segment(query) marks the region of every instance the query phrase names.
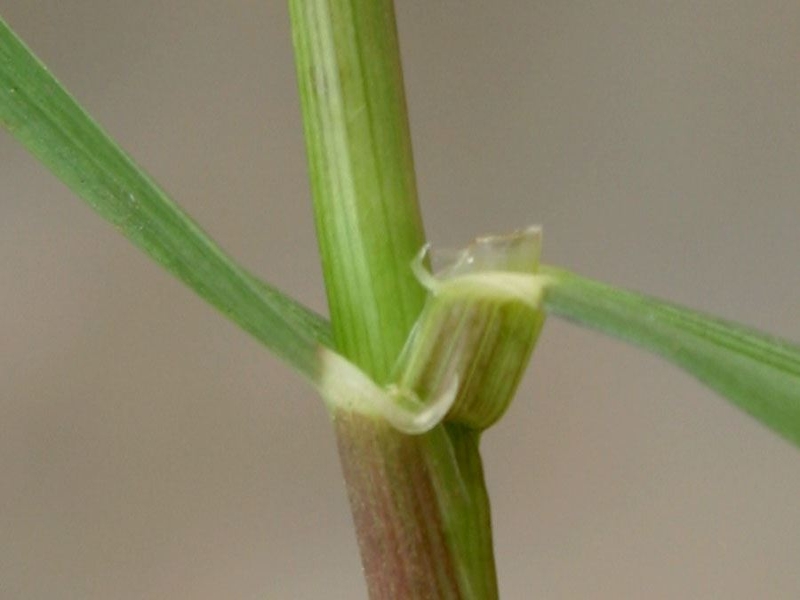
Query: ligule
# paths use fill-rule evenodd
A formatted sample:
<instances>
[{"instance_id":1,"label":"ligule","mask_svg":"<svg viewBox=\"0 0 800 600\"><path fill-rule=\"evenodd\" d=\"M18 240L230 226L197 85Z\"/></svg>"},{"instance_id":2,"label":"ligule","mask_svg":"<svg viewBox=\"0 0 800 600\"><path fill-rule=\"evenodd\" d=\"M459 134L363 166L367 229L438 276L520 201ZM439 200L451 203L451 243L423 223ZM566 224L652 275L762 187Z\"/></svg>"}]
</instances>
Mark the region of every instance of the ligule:
<instances>
[{"instance_id":1,"label":"ligule","mask_svg":"<svg viewBox=\"0 0 800 600\"><path fill-rule=\"evenodd\" d=\"M381 387L349 361L329 350L323 350L320 390L334 414L340 409L383 418L399 431L410 434L425 433L444 420L482 431L498 420L508 407L521 378L544 321L541 302L544 279L537 275L541 235L537 227L507 235L478 238L443 269L434 274L423 267L427 249L415 260L414 270L430 294L396 364L390 385Z\"/></svg>"},{"instance_id":2,"label":"ligule","mask_svg":"<svg viewBox=\"0 0 800 600\"><path fill-rule=\"evenodd\" d=\"M500 418L507 408L523 374L543 323L544 314L540 307L541 282L537 275L541 242L541 229L529 228L512 234L478 238L435 274L424 270L424 254L417 258L415 269L421 282L429 289L429 296L396 368L398 387L413 391L418 398L437 398L457 380L459 387L445 419L479 430L489 427Z\"/></svg>"}]
</instances>

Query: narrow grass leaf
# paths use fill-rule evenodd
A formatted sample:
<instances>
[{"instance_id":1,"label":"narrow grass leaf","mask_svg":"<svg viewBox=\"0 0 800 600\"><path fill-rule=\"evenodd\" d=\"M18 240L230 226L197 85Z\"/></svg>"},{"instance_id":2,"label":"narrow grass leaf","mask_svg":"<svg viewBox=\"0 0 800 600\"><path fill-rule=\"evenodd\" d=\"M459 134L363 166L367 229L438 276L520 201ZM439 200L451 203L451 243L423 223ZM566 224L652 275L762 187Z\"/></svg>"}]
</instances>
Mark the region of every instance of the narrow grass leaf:
<instances>
[{"instance_id":1,"label":"narrow grass leaf","mask_svg":"<svg viewBox=\"0 0 800 600\"><path fill-rule=\"evenodd\" d=\"M0 122L35 156L99 214L114 225L137 246L304 375L316 380L318 368L318 345L332 345L328 324L323 319L272 287L257 280L241 268L213 242L119 146L96 124L0 18Z\"/></svg>"},{"instance_id":2,"label":"narrow grass leaf","mask_svg":"<svg viewBox=\"0 0 800 600\"><path fill-rule=\"evenodd\" d=\"M544 304L547 312L651 350L676 364L794 443L800 446L800 347L790 342L757 332L740 325L709 316L653 298L605 285L556 268L543 267L539 270L547 280Z\"/></svg>"}]
</instances>

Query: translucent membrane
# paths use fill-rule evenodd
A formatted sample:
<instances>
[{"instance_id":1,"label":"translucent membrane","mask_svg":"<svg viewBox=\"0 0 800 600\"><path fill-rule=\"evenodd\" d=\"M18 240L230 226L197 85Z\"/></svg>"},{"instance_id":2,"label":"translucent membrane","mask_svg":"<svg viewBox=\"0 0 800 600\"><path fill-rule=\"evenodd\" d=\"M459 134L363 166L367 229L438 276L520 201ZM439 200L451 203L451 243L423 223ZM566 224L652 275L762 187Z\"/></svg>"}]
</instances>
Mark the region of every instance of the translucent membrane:
<instances>
[{"instance_id":1,"label":"translucent membrane","mask_svg":"<svg viewBox=\"0 0 800 600\"><path fill-rule=\"evenodd\" d=\"M412 264L415 274L430 294L395 366L391 385L379 387L355 366L328 350L324 350L322 376L319 387L329 404L339 408L383 417L398 430L411 434L428 432L445 418L481 430L493 424L507 408L526 366L544 320L541 304L544 279L537 274L542 233L538 227L510 234L479 238L462 251L455 253L435 274L424 266L430 254L426 246Z\"/></svg>"}]
</instances>

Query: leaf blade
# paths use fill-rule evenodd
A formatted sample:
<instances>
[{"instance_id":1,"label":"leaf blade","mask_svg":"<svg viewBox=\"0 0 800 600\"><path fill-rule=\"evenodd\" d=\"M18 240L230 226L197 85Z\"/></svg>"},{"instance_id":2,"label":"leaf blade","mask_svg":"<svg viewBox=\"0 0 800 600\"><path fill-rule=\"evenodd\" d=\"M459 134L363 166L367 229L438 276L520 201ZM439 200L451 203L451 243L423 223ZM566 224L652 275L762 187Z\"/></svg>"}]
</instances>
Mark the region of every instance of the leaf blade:
<instances>
[{"instance_id":1,"label":"leaf blade","mask_svg":"<svg viewBox=\"0 0 800 600\"><path fill-rule=\"evenodd\" d=\"M800 347L788 341L758 332L746 327L650 297L600 283L554 267L542 267L539 273L548 278L544 300L545 310L552 314L653 351L682 368L766 425L800 447Z\"/></svg>"},{"instance_id":2,"label":"leaf blade","mask_svg":"<svg viewBox=\"0 0 800 600\"><path fill-rule=\"evenodd\" d=\"M91 118L6 24L0 18L0 123L37 158L101 216L116 227L137 246L222 312L300 372L313 380L318 370L317 349L319 345L333 346L329 326L325 320L269 285L259 281L238 265L216 244L167 195Z\"/></svg>"}]
</instances>

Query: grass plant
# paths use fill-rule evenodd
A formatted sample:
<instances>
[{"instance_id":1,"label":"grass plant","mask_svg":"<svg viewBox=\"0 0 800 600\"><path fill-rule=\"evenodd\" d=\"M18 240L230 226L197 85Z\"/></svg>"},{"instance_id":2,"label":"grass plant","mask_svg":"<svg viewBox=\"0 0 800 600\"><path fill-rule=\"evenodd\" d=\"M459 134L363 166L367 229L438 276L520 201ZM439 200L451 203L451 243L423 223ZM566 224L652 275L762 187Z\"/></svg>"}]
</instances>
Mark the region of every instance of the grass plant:
<instances>
[{"instance_id":1,"label":"grass plant","mask_svg":"<svg viewBox=\"0 0 800 600\"><path fill-rule=\"evenodd\" d=\"M488 498L479 451L481 433L499 420L511 401L547 316L563 318L638 345L674 363L791 442L800 446L800 348L795 344L658 299L609 286L540 262L540 231L535 228L475 240L442 269L431 267L417 196L406 103L392 0L290 0L293 36L318 239L330 311L330 322L255 276L225 253L91 118L5 23L0 20L0 123L42 163L128 239L275 354L319 391L333 424L371 598L497 598Z\"/></svg>"}]
</instances>

